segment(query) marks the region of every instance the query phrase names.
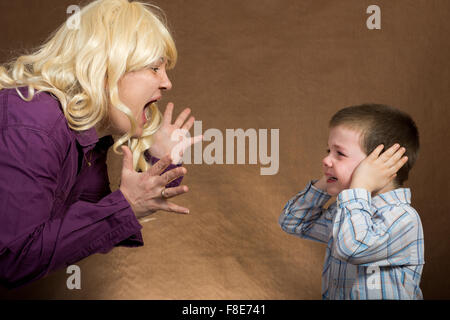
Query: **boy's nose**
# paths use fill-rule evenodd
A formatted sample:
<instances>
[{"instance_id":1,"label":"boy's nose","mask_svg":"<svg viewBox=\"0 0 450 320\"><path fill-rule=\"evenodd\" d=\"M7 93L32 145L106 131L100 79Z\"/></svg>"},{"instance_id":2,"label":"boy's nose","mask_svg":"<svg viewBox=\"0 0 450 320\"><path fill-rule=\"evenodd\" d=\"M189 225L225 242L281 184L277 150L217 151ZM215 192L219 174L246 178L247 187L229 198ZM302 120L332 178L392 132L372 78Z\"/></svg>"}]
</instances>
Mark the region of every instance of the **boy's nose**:
<instances>
[{"instance_id":1,"label":"boy's nose","mask_svg":"<svg viewBox=\"0 0 450 320\"><path fill-rule=\"evenodd\" d=\"M325 157L324 157L322 161L324 166L327 167L332 167L332 162L329 156L329 155Z\"/></svg>"}]
</instances>

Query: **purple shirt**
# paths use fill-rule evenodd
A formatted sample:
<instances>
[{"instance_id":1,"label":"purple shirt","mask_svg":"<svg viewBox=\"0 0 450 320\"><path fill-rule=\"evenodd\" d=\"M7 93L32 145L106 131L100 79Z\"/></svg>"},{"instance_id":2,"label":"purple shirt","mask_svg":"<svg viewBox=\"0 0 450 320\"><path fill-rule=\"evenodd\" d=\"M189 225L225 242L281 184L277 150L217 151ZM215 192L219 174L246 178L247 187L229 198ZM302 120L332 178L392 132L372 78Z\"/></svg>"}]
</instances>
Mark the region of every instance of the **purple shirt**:
<instances>
[{"instance_id":1,"label":"purple shirt","mask_svg":"<svg viewBox=\"0 0 450 320\"><path fill-rule=\"evenodd\" d=\"M50 271L70 265L94 253L107 253L116 246L137 247L143 245L141 226L120 190L111 193L106 164L107 151L114 141L110 135L99 139L94 128L81 132L72 131L69 127L58 100L45 91L35 95L32 101L28 102L21 99L15 89L2 89L0 94L0 283L9 288L18 287L47 275ZM19 89L25 97L28 95L26 86ZM181 179L176 179L169 186L178 185ZM153 163L158 160L150 159Z\"/></svg>"}]
</instances>

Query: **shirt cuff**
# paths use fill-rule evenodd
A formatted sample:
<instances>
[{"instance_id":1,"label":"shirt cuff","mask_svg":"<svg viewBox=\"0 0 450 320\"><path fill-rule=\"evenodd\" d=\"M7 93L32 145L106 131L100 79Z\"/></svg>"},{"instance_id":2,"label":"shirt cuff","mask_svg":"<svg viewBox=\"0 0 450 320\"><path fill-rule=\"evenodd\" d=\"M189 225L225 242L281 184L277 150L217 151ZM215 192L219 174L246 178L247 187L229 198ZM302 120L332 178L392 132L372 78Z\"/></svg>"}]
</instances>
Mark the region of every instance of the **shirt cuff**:
<instances>
[{"instance_id":1,"label":"shirt cuff","mask_svg":"<svg viewBox=\"0 0 450 320\"><path fill-rule=\"evenodd\" d=\"M304 190L300 191L297 195L295 201L297 201L299 197L304 197L304 200L308 202L313 204L315 206L321 206L327 203L327 201L332 197L328 193L318 188L313 185L317 180L311 180L307 185Z\"/></svg>"},{"instance_id":2,"label":"shirt cuff","mask_svg":"<svg viewBox=\"0 0 450 320\"><path fill-rule=\"evenodd\" d=\"M332 196L325 191L313 185L319 180L315 179L317 180L312 180L308 183L307 187L308 189L308 187L312 189L316 192L322 194L323 196L327 196L329 197L328 200Z\"/></svg>"},{"instance_id":3,"label":"shirt cuff","mask_svg":"<svg viewBox=\"0 0 450 320\"><path fill-rule=\"evenodd\" d=\"M124 217L127 217L125 221L127 221L117 228L106 237L102 240L110 239L110 245L115 246L136 247L143 246L144 244L143 238L140 230L142 227L123 194L120 189L118 189L107 196L114 201L125 201L128 206L124 215Z\"/></svg>"},{"instance_id":4,"label":"shirt cuff","mask_svg":"<svg viewBox=\"0 0 450 320\"><path fill-rule=\"evenodd\" d=\"M100 209L103 213L109 213L113 210L117 212L104 217L96 223L92 223L91 229L84 232L102 232L100 236L89 240L89 245L78 250L78 252L70 256L72 262L67 265L69 265L86 257L96 253L107 253L115 247L119 246L134 247L144 246L144 244L141 233L142 226L137 219L128 202L119 188L117 190L104 197L100 202L93 205ZM96 226L94 229L92 226Z\"/></svg>"},{"instance_id":5,"label":"shirt cuff","mask_svg":"<svg viewBox=\"0 0 450 320\"><path fill-rule=\"evenodd\" d=\"M366 204L370 207L371 199L371 194L365 189L360 188L356 188L354 189L347 189L340 192L337 198L337 201L338 207L342 208L345 206L350 205L356 203L362 203Z\"/></svg>"},{"instance_id":6,"label":"shirt cuff","mask_svg":"<svg viewBox=\"0 0 450 320\"><path fill-rule=\"evenodd\" d=\"M115 246L134 247L139 247L144 245L143 236L142 238L142 234L139 230L139 232L124 240L115 245Z\"/></svg>"}]
</instances>

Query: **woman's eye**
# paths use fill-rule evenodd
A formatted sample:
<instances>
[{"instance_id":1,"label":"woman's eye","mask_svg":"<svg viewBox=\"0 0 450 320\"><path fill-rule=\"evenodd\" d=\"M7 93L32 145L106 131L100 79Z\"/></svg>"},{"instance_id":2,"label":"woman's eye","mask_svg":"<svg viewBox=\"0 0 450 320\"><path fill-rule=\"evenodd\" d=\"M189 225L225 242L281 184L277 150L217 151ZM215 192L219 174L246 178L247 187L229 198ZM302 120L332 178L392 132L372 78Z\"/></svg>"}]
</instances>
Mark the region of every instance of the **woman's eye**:
<instances>
[{"instance_id":1,"label":"woman's eye","mask_svg":"<svg viewBox=\"0 0 450 320\"><path fill-rule=\"evenodd\" d=\"M151 67L151 69L155 72L157 72L159 69L159 67Z\"/></svg>"}]
</instances>

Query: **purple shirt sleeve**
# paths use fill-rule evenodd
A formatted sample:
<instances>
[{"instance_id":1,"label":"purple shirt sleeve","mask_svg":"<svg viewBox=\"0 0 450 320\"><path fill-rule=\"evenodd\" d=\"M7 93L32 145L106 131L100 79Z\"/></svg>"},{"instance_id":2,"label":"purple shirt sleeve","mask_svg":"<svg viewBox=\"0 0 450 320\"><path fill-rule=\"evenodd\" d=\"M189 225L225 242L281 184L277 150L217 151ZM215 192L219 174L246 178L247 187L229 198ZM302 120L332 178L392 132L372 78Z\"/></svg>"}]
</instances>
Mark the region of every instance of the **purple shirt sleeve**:
<instances>
[{"instance_id":1,"label":"purple shirt sleeve","mask_svg":"<svg viewBox=\"0 0 450 320\"><path fill-rule=\"evenodd\" d=\"M141 226L120 190L110 193L95 203L81 200L71 200L71 192L65 193L68 178L63 173L67 170L63 152L60 145L51 136L34 129L15 128L2 131L0 145L0 283L9 288L18 287L47 275L51 271L74 263L94 253L106 253L118 245L133 247L144 245L140 232Z\"/></svg>"}]
</instances>

